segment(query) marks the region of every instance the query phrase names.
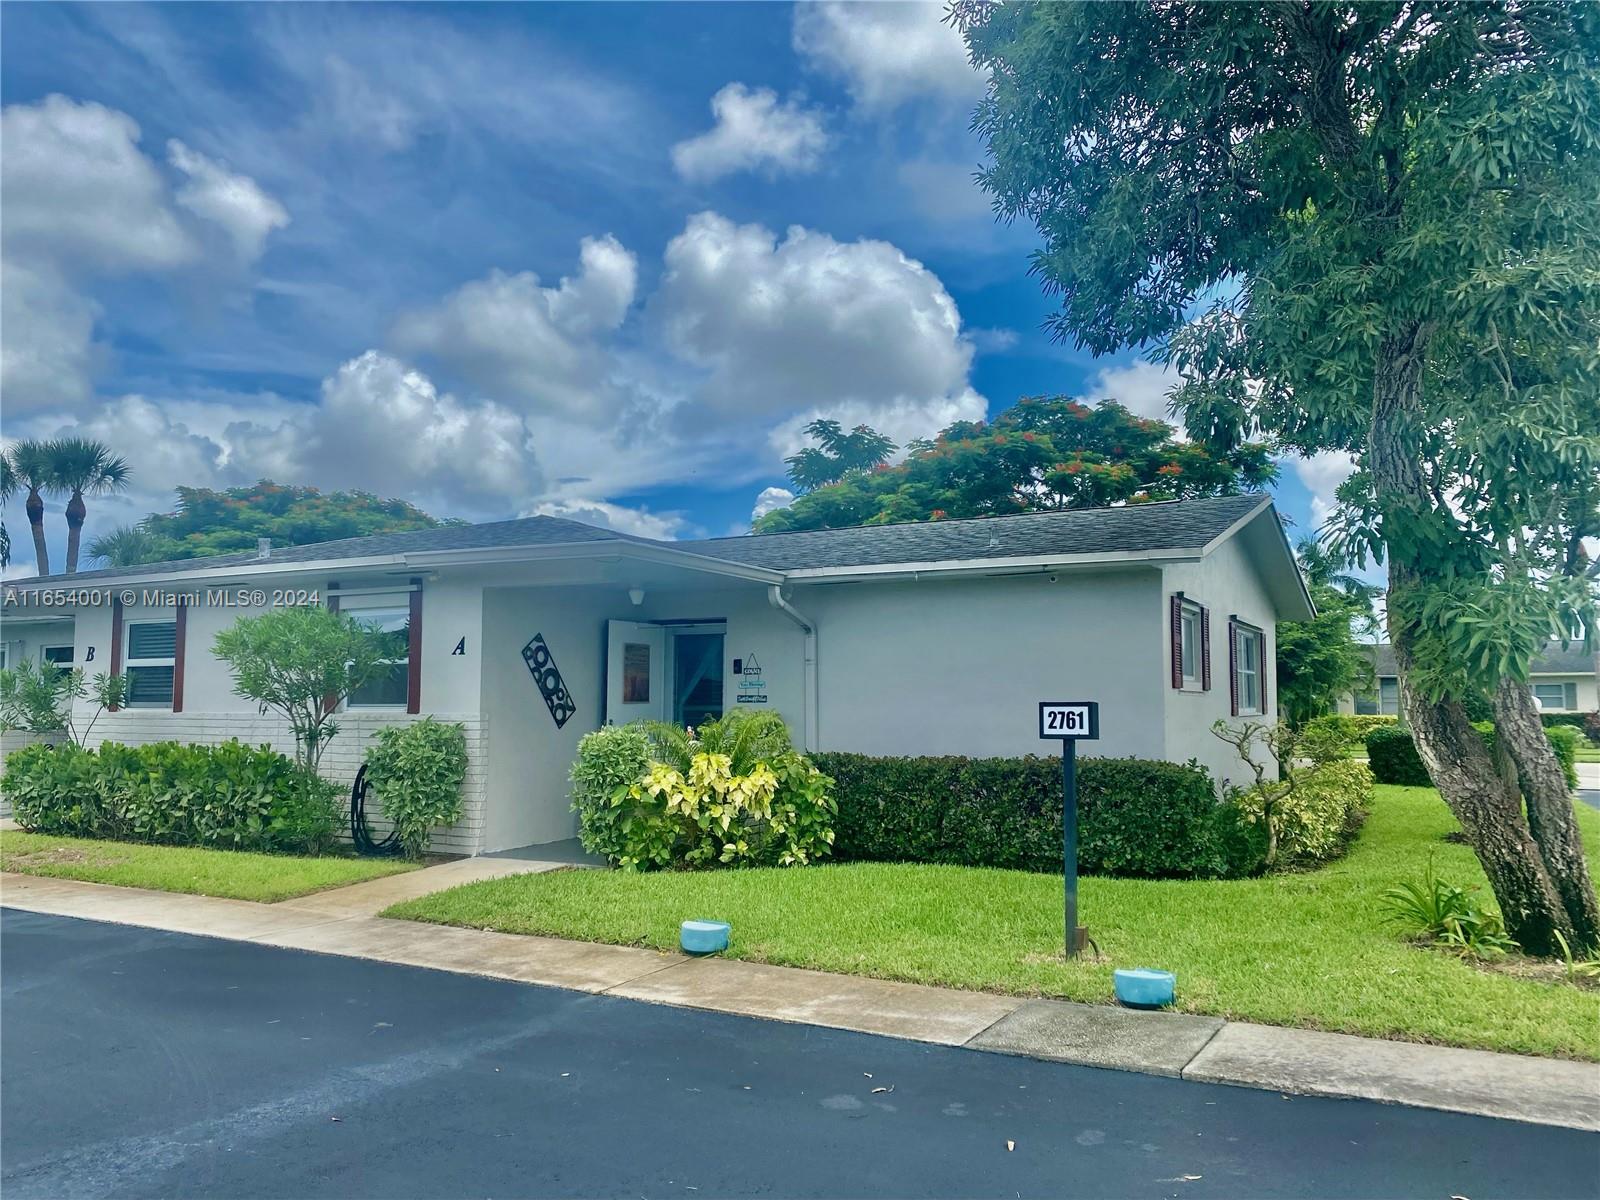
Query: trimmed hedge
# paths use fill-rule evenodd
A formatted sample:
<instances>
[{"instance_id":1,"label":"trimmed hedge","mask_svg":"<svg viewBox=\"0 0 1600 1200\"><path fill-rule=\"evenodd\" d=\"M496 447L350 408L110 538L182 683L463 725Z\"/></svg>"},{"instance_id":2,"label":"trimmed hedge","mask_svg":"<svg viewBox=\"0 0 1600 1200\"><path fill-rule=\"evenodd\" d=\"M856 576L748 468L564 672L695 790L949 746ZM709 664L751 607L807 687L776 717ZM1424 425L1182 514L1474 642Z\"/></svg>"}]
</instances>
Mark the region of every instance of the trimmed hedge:
<instances>
[{"instance_id":1,"label":"trimmed hedge","mask_svg":"<svg viewBox=\"0 0 1600 1200\"><path fill-rule=\"evenodd\" d=\"M254 748L233 740L212 746L162 742L133 747L107 742L95 751L71 745L29 745L6 756L3 783L17 823L30 832L117 840L273 852L320 853L328 848L343 821L339 801L343 788L304 771L293 760L264 746Z\"/></svg>"},{"instance_id":2,"label":"trimmed hedge","mask_svg":"<svg viewBox=\"0 0 1600 1200\"><path fill-rule=\"evenodd\" d=\"M833 855L840 860L904 861L1051 871L1060 870L1062 850L1061 767L1055 758L880 757L825 751L812 756L816 766L834 779L838 811ZM1156 878L1203 878L1250 874L1257 869L1264 855L1264 831L1243 824L1234 808L1219 803L1210 776L1199 765L1128 759L1079 760L1079 869L1086 873Z\"/></svg>"},{"instance_id":3,"label":"trimmed hedge","mask_svg":"<svg viewBox=\"0 0 1600 1200\"><path fill-rule=\"evenodd\" d=\"M1431 777L1417 752L1410 730L1396 725L1371 729L1365 737L1370 769L1376 782L1409 786L1431 786Z\"/></svg>"},{"instance_id":4,"label":"trimmed hedge","mask_svg":"<svg viewBox=\"0 0 1600 1200\"><path fill-rule=\"evenodd\" d=\"M1409 729L1377 729L1368 734L1366 741L1370 767L1376 782L1414 786L1432 786L1431 777L1417 752ZM1576 751L1581 735L1568 725L1546 727L1545 732L1570 787L1577 786ZM1495 744L1495 729L1491 722L1478 722L1473 725L1493 754Z\"/></svg>"},{"instance_id":5,"label":"trimmed hedge","mask_svg":"<svg viewBox=\"0 0 1600 1200\"><path fill-rule=\"evenodd\" d=\"M1378 728L1391 728L1398 724L1399 717L1392 715L1368 714L1325 714L1308 721L1306 728L1308 732L1331 734L1350 747L1360 744L1371 730Z\"/></svg>"},{"instance_id":6,"label":"trimmed hedge","mask_svg":"<svg viewBox=\"0 0 1600 1200\"><path fill-rule=\"evenodd\" d=\"M1577 712L1566 712L1554 713L1540 712L1540 721L1546 728L1561 727L1572 727L1582 732L1590 722L1600 718L1600 714Z\"/></svg>"}]
</instances>

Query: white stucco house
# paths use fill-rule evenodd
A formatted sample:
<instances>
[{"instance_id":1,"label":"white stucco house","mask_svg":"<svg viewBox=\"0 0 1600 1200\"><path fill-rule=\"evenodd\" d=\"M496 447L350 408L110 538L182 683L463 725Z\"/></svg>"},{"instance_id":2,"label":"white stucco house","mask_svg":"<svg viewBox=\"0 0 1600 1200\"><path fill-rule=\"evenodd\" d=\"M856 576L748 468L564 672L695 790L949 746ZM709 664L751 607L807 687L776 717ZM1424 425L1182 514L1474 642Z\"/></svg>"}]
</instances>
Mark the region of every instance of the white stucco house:
<instances>
[{"instance_id":1,"label":"white stucco house","mask_svg":"<svg viewBox=\"0 0 1600 1200\"><path fill-rule=\"evenodd\" d=\"M1597 686L1596 659L1579 640L1564 647L1559 641L1551 641L1531 663L1530 680L1534 696L1543 713L1585 713L1600 710L1600 690ZM1337 710L1344 713L1395 715L1400 714L1400 675L1392 646L1386 642L1368 646L1375 678L1373 691L1364 694L1342 697Z\"/></svg>"},{"instance_id":2,"label":"white stucco house","mask_svg":"<svg viewBox=\"0 0 1600 1200\"><path fill-rule=\"evenodd\" d=\"M272 603L328 603L396 634L392 672L351 699L323 769L349 779L374 728L425 713L466 725L471 759L464 819L434 841L437 848L470 854L562 840L576 833L566 780L580 737L604 723L654 717L694 723L741 706L780 712L803 747L881 754L1012 755L1055 752L1036 738L1039 700L1097 699L1102 737L1085 754L1201 761L1221 780L1242 769L1208 727L1229 715L1275 717L1274 622L1309 618L1312 605L1269 498L1245 495L1128 507L664 543L546 517L420 531L7 583L0 634L10 656L43 654L87 669L130 674L131 703L99 720L92 740L245 740L292 748L286 727L234 694L226 666L211 655L216 632Z\"/></svg>"}]
</instances>

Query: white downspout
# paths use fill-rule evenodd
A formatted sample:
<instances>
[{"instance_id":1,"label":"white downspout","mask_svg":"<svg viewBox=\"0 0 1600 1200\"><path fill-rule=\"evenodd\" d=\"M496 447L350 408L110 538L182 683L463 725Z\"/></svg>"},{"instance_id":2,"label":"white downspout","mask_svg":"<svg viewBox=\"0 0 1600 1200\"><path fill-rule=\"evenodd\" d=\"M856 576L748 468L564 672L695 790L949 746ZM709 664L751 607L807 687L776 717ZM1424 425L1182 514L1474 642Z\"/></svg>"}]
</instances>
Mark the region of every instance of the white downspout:
<instances>
[{"instance_id":1,"label":"white downspout","mask_svg":"<svg viewBox=\"0 0 1600 1200\"><path fill-rule=\"evenodd\" d=\"M768 597L772 606L785 614L804 632L804 702L805 716L804 749L809 752L817 750L819 717L817 678L817 642L814 622L795 609L782 595L781 584L769 584Z\"/></svg>"}]
</instances>

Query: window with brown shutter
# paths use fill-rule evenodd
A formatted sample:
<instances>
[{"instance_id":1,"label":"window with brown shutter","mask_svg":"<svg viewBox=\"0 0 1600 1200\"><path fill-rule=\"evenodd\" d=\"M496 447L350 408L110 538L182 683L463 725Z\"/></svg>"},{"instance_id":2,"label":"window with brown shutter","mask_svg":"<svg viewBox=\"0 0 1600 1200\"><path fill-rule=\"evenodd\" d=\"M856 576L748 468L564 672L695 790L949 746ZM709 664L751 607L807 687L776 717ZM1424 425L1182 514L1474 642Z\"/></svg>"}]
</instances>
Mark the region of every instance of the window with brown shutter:
<instances>
[{"instance_id":1,"label":"window with brown shutter","mask_svg":"<svg viewBox=\"0 0 1600 1200\"><path fill-rule=\"evenodd\" d=\"M1169 647L1171 659L1171 687L1181 690L1183 685L1182 632L1183 594L1179 592L1172 595L1169 604Z\"/></svg>"},{"instance_id":2,"label":"window with brown shutter","mask_svg":"<svg viewBox=\"0 0 1600 1200\"><path fill-rule=\"evenodd\" d=\"M1178 591L1171 596L1169 641L1172 666L1171 673L1172 685L1175 689L1196 691L1205 690L1209 685L1209 666L1206 660L1205 608Z\"/></svg>"},{"instance_id":3,"label":"window with brown shutter","mask_svg":"<svg viewBox=\"0 0 1600 1200\"><path fill-rule=\"evenodd\" d=\"M1230 617L1228 624L1230 711L1231 715L1239 716L1238 674L1237 670L1238 648L1237 623Z\"/></svg>"}]
</instances>

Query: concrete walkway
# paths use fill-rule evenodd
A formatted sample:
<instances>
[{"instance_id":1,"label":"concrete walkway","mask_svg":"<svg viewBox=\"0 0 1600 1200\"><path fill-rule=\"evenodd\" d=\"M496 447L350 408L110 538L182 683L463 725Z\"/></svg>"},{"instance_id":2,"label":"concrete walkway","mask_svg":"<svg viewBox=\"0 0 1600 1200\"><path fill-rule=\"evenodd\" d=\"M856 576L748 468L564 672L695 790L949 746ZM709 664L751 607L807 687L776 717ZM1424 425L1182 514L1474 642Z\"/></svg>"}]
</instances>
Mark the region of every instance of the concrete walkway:
<instances>
[{"instance_id":1,"label":"concrete walkway","mask_svg":"<svg viewBox=\"0 0 1600 1200\"><path fill-rule=\"evenodd\" d=\"M1600 1065L1262 1026L1205 1017L995 995L632 948L389 920L370 915L389 902L474 879L555 866L524 861L476 858L272 905L107 886L16 874L0 874L0 904L18 909L478 975L672 1005L1052 1060L1311 1095L1353 1097L1600 1132Z\"/></svg>"}]
</instances>

